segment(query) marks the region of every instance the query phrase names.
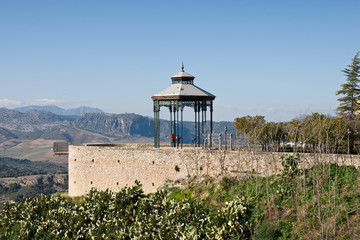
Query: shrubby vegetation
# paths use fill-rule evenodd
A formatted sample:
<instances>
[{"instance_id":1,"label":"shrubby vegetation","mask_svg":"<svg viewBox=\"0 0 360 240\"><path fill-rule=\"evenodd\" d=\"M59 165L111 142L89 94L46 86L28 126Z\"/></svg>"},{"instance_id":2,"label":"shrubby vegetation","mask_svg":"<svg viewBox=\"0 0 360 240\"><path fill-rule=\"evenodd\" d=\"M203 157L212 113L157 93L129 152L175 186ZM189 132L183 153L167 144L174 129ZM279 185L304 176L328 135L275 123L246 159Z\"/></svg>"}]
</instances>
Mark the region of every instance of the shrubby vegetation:
<instances>
[{"instance_id":1,"label":"shrubby vegetation","mask_svg":"<svg viewBox=\"0 0 360 240\"><path fill-rule=\"evenodd\" d=\"M17 159L5 157L0 157L0 178L9 177L14 177L32 175L46 174L63 173L67 173L67 168L52 163L44 162L31 161L26 159Z\"/></svg>"},{"instance_id":2,"label":"shrubby vegetation","mask_svg":"<svg viewBox=\"0 0 360 240\"><path fill-rule=\"evenodd\" d=\"M201 182L193 181L186 188L171 187L147 195L143 193L141 185L137 182L133 187L125 187L117 193L92 189L88 194L80 198L71 199L60 195L39 195L34 198L26 198L19 202L8 202L0 214L0 234L3 239L125 239L356 239L360 237L360 208L359 171L354 167L331 164L318 165L306 170L300 168L298 155L284 155L282 163L284 168L281 174L265 178L253 175L240 179L227 177L217 178L207 178Z\"/></svg>"},{"instance_id":3,"label":"shrubby vegetation","mask_svg":"<svg viewBox=\"0 0 360 240\"><path fill-rule=\"evenodd\" d=\"M353 122L340 118L329 117L318 113L314 113L301 119L295 119L287 123L279 122L266 122L263 116L247 116L235 119L234 124L237 135L245 134L247 143L249 147L257 145L261 145L264 151L281 151L304 152L329 153L357 153L359 150L359 143L355 140L360 137L360 125Z\"/></svg>"},{"instance_id":4,"label":"shrubby vegetation","mask_svg":"<svg viewBox=\"0 0 360 240\"><path fill-rule=\"evenodd\" d=\"M7 181L14 181L12 180L3 180L0 186L0 210L3 206L3 203L9 200L13 200L18 201L27 197L33 197L41 193L45 194L54 193L58 191L66 191L68 187L67 184L67 178L63 178L64 182L60 183L54 181L55 177L55 174L68 173L66 168L52 163L31 161L24 159L17 159L5 157L0 157L0 178L14 178L22 176L38 175L40 176L35 176L36 183L31 185L22 183L20 181L16 181L9 184Z\"/></svg>"},{"instance_id":5,"label":"shrubby vegetation","mask_svg":"<svg viewBox=\"0 0 360 240\"><path fill-rule=\"evenodd\" d=\"M188 198L197 199L203 204L214 209L221 209L225 202L241 197L248 211L245 222L249 232L248 239L259 239L360 239L360 215L359 211L360 203L359 172L354 166L339 166L335 164L321 164L305 170L300 168L297 163L299 159L297 155L283 155L284 169L280 175L265 177L249 176L244 179L238 179L227 177L220 179L208 178L198 184L195 180L183 189L175 187L169 189L171 193L169 198L182 200L185 193Z\"/></svg>"},{"instance_id":6,"label":"shrubby vegetation","mask_svg":"<svg viewBox=\"0 0 360 240\"><path fill-rule=\"evenodd\" d=\"M40 176L37 176L35 184L27 185L21 185L18 183L0 184L0 209L2 208L4 203L10 200L19 201L25 198L29 198L34 197L39 194L50 194L58 192L63 192L67 191L68 187L68 181L66 176L60 178L61 181L56 180L57 176L55 175L44 175Z\"/></svg>"},{"instance_id":7,"label":"shrubby vegetation","mask_svg":"<svg viewBox=\"0 0 360 240\"><path fill-rule=\"evenodd\" d=\"M16 183L12 183L7 187L0 184L0 194L4 194L8 193L15 192L22 187L18 184Z\"/></svg>"},{"instance_id":8,"label":"shrubby vegetation","mask_svg":"<svg viewBox=\"0 0 360 240\"><path fill-rule=\"evenodd\" d=\"M267 239L360 239L360 200L359 171L356 166L359 166L358 157L352 155L360 152L360 118L357 114L360 94L356 93L350 101L345 103L345 97L342 106L352 106L348 110L341 108L344 112L337 117L331 117L317 113L284 123L266 122L263 116L247 116L235 119L234 124L237 134L245 136L247 141L245 149L251 153L252 164L257 164L261 156L257 147L261 145L263 151L267 151L270 155L275 156L274 152L292 152L292 154L284 154L281 159L282 169L280 175L261 177L255 174L249 175L240 172L238 176L244 178L239 181L231 179L224 179L219 183L215 180L208 180L199 186L191 185L186 190L174 190L174 196L181 196L183 192L194 193L205 203L221 206L223 201L227 201L238 195L243 196L246 204L251 211L250 225L251 236L255 239L266 239L264 236L272 236ZM275 163L268 163L271 168L278 168ZM325 163L323 154L328 154ZM304 169L300 167L313 166L309 169ZM353 78L359 76L351 72ZM351 92L340 92L345 95ZM356 65L356 71L360 70ZM353 79L357 84L360 82ZM350 164L355 166L344 166Z\"/></svg>"},{"instance_id":9,"label":"shrubby vegetation","mask_svg":"<svg viewBox=\"0 0 360 240\"><path fill-rule=\"evenodd\" d=\"M11 201L5 205L0 216L0 233L3 239L19 238L24 239L40 239L44 238L67 239L187 239L212 239L249 238L249 226L247 222L250 213L240 197L227 202L220 210L213 210L193 199L179 201L166 197L166 192L161 190L153 194L144 195L140 184L136 183L132 188L125 187L117 193L92 190L81 199L71 199L55 195L40 195L32 199L28 198L16 203Z\"/></svg>"}]
</instances>

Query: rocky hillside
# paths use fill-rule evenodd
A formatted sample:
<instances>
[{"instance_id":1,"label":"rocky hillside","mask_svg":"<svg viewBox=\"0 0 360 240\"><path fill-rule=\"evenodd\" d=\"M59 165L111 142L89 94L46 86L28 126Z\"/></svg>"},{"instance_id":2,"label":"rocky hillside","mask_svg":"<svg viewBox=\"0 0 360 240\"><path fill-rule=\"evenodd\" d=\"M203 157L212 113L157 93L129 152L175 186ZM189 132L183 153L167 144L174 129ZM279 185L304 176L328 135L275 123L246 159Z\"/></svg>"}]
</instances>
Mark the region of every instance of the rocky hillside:
<instances>
[{"instance_id":1,"label":"rocky hillside","mask_svg":"<svg viewBox=\"0 0 360 240\"><path fill-rule=\"evenodd\" d=\"M73 122L73 126L77 128L92 132L103 134L109 136L120 137L124 137L136 135L146 137L153 137L153 128L154 124L152 119L140 115L132 114L111 114L87 113Z\"/></svg>"},{"instance_id":2,"label":"rocky hillside","mask_svg":"<svg viewBox=\"0 0 360 240\"><path fill-rule=\"evenodd\" d=\"M77 129L72 126L74 119L54 114L47 111L33 110L29 110L23 113L14 110L4 109L0 109L0 143L11 139L26 140L44 139L47 140L61 140L71 142L78 142L107 141L106 139L100 136L95 136L90 132L86 132L80 129Z\"/></svg>"},{"instance_id":3,"label":"rocky hillside","mask_svg":"<svg viewBox=\"0 0 360 240\"><path fill-rule=\"evenodd\" d=\"M152 138L154 134L154 122L152 118L150 118L135 114L106 114L90 113L84 115L73 122L73 126L79 129L83 129L84 130L118 138L126 138L131 136L147 138ZM188 122L184 121L183 127L184 143L190 143L194 133L195 126L193 122ZM215 134L223 132L226 125L228 133L234 133L234 127L232 122L227 122L214 122L213 126ZM167 141L170 137L170 122L166 120L161 120L160 135L162 141Z\"/></svg>"},{"instance_id":4,"label":"rocky hillside","mask_svg":"<svg viewBox=\"0 0 360 240\"><path fill-rule=\"evenodd\" d=\"M6 109L0 109L0 143L11 139L24 140L33 140L37 139L54 140L59 140L82 143L85 142L117 142L121 141L130 142L143 142L144 140L150 142L153 136L154 123L152 118L142 116L135 114L118 114L96 113L87 113L79 117L60 116L47 111L33 110L22 112ZM193 122L184 122L183 126L184 140L185 143L190 143L193 136L195 127ZM224 131L225 125L230 133L234 133L234 128L232 122L214 122L213 129L216 134ZM161 130L160 134L162 141L168 141L170 134L170 124L168 120L161 120Z\"/></svg>"},{"instance_id":5,"label":"rocky hillside","mask_svg":"<svg viewBox=\"0 0 360 240\"><path fill-rule=\"evenodd\" d=\"M24 112L6 109L0 109L0 157L25 158L34 161L49 161L64 166L67 164L67 157L53 157L51 149L54 141L64 141L74 143L122 143L126 142L137 143L152 143L153 139L154 123L152 118L142 116L135 114L116 114L94 113L87 113L80 117L73 116L57 115L47 111L31 110ZM183 127L183 143L190 143L194 135L195 126L193 122L184 122ZM170 121L161 119L160 136L162 142L170 142ZM224 131L226 125L229 134L234 132L233 122L228 122L214 122L213 126L215 135Z\"/></svg>"},{"instance_id":6,"label":"rocky hillside","mask_svg":"<svg viewBox=\"0 0 360 240\"><path fill-rule=\"evenodd\" d=\"M0 178L0 209L2 209L4 204L10 200L19 201L24 198L31 198L36 196L40 194L51 194L57 192L63 192L67 191L68 181L68 174L44 174L40 175L36 175L22 176L7 178Z\"/></svg>"},{"instance_id":7,"label":"rocky hillside","mask_svg":"<svg viewBox=\"0 0 360 240\"><path fill-rule=\"evenodd\" d=\"M31 110L27 111L23 113L18 111L8 109L0 108L0 127L8 130L12 130L24 132L33 132L39 130L44 130L47 128L60 124L66 124L65 120L59 116L47 111Z\"/></svg>"},{"instance_id":8,"label":"rocky hillside","mask_svg":"<svg viewBox=\"0 0 360 240\"><path fill-rule=\"evenodd\" d=\"M0 127L0 142L2 142L8 139L14 139L19 138L14 134L9 130L4 128L2 128Z\"/></svg>"}]
</instances>

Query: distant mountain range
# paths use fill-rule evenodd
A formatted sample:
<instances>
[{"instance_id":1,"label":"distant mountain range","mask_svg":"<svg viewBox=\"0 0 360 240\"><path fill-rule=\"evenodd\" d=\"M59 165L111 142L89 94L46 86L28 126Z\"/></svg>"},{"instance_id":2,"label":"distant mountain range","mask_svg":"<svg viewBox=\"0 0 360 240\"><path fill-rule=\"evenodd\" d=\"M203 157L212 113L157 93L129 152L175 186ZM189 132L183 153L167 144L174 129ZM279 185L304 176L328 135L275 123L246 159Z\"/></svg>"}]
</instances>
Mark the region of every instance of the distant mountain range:
<instances>
[{"instance_id":1,"label":"distant mountain range","mask_svg":"<svg viewBox=\"0 0 360 240\"><path fill-rule=\"evenodd\" d=\"M79 107L65 110L65 109L52 105L45 106L29 105L31 106L20 107L13 109L20 112L25 112L29 110L35 110L46 111L59 115L69 115L80 116L86 113L104 113L101 109L84 106Z\"/></svg>"},{"instance_id":2,"label":"distant mountain range","mask_svg":"<svg viewBox=\"0 0 360 240\"><path fill-rule=\"evenodd\" d=\"M49 127L54 126L63 122L64 120L60 116L47 111L29 110L23 113L18 111L2 108L0 110L0 127L10 130L14 130L24 132L30 132L38 130L44 130Z\"/></svg>"},{"instance_id":3,"label":"distant mountain range","mask_svg":"<svg viewBox=\"0 0 360 240\"><path fill-rule=\"evenodd\" d=\"M70 142L117 142L121 141L130 142L150 142L153 137L154 122L152 118L142 116L135 114L124 114L92 113L86 113L81 116L70 116L58 115L48 111L32 109L36 106L28 106L29 110L22 112L8 109L0 108L0 143L7 140L13 139L24 140L22 139L32 140L40 138L47 140L62 140ZM183 130L185 143L190 143L193 136L194 128L194 123L185 121ZM170 124L168 120L161 120L161 129L160 136L162 141L168 141L170 137ZM230 133L234 133L233 122L214 122L214 133L219 133L224 131L225 125ZM95 108L82 107L77 110L90 110ZM52 109L62 109L55 106L46 106ZM24 111L25 107L20 109Z\"/></svg>"}]
</instances>

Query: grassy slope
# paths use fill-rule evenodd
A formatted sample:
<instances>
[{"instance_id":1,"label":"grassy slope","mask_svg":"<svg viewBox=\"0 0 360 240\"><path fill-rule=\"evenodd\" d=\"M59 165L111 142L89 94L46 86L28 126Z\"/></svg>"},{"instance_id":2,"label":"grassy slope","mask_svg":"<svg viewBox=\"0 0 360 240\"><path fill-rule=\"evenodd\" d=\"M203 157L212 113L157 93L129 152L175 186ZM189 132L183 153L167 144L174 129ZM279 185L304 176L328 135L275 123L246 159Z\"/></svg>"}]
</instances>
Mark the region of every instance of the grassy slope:
<instances>
[{"instance_id":1,"label":"grassy slope","mask_svg":"<svg viewBox=\"0 0 360 240\"><path fill-rule=\"evenodd\" d=\"M41 136L35 136L30 134L32 138L27 139L26 137L17 139L10 139L0 143L0 157L9 157L21 159L28 159L34 161L48 161L62 165L67 165L67 157L53 156L53 153L51 149L53 146L53 142L60 141L67 141L77 143L89 143L93 142L102 143L124 143L128 142L137 143L151 143L154 139L136 136L132 136L121 138L122 139L107 136L71 127L55 127L52 131L45 133ZM64 137L70 138L68 140Z\"/></svg>"},{"instance_id":2,"label":"grassy slope","mask_svg":"<svg viewBox=\"0 0 360 240\"><path fill-rule=\"evenodd\" d=\"M252 212L250 222L254 239L262 239L261 236L269 236L265 239L277 239L275 236L281 236L279 239L360 239L360 214L359 210L360 204L359 172L353 167L330 165L321 165L305 171L299 172L291 178L280 175L267 178L253 178L238 180L226 177L219 179L208 178L198 184L195 180L182 189L177 187L169 188L171 197L177 199L183 199L185 193L188 198L197 198L203 203L213 208L220 208L225 202L237 197L244 198ZM271 234L275 238L270 238Z\"/></svg>"},{"instance_id":3,"label":"grassy slope","mask_svg":"<svg viewBox=\"0 0 360 240\"><path fill-rule=\"evenodd\" d=\"M28 159L34 161L49 161L54 162L65 163L66 158L58 157L54 157L51 149L55 140L35 139L37 140L18 140L14 143L11 141L4 142L0 145L1 149L0 153L0 157L8 157L22 159Z\"/></svg>"}]
</instances>

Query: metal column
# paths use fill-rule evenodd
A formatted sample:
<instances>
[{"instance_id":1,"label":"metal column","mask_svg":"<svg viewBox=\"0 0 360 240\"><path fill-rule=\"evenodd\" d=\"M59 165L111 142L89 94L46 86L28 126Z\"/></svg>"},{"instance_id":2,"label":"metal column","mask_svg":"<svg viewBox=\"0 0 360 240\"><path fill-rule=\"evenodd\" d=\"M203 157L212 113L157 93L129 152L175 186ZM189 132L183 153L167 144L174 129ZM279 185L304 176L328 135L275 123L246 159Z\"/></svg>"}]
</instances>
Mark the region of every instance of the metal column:
<instances>
[{"instance_id":1,"label":"metal column","mask_svg":"<svg viewBox=\"0 0 360 240\"><path fill-rule=\"evenodd\" d=\"M210 147L212 147L212 143L213 131L213 101L211 101L210 106Z\"/></svg>"},{"instance_id":2,"label":"metal column","mask_svg":"<svg viewBox=\"0 0 360 240\"><path fill-rule=\"evenodd\" d=\"M160 146L160 125L159 112L160 110L159 101L154 101L154 135L154 148L159 148Z\"/></svg>"},{"instance_id":3,"label":"metal column","mask_svg":"<svg viewBox=\"0 0 360 240\"><path fill-rule=\"evenodd\" d=\"M172 125L172 106L171 103L169 107L170 113L170 135L170 137L173 132ZM170 147L172 143L171 140L172 142L171 137L170 138Z\"/></svg>"},{"instance_id":4,"label":"metal column","mask_svg":"<svg viewBox=\"0 0 360 240\"><path fill-rule=\"evenodd\" d=\"M154 111L153 109L154 113L154 148L158 147L157 146L157 137L156 122L156 116L155 105L155 101L154 103Z\"/></svg>"},{"instance_id":5,"label":"metal column","mask_svg":"<svg viewBox=\"0 0 360 240\"><path fill-rule=\"evenodd\" d=\"M158 117L158 128L157 126L158 132L158 138L157 136L158 142L158 148L160 148L160 106L158 106L157 119Z\"/></svg>"},{"instance_id":6,"label":"metal column","mask_svg":"<svg viewBox=\"0 0 360 240\"><path fill-rule=\"evenodd\" d=\"M198 114L198 139L197 137L198 142L198 146L201 146L201 138L200 129L201 131L200 122L200 106L201 108L200 104L201 105L199 101L198 104L197 108Z\"/></svg>"},{"instance_id":7,"label":"metal column","mask_svg":"<svg viewBox=\"0 0 360 240\"><path fill-rule=\"evenodd\" d=\"M179 106L178 101L176 101L176 105L177 119L177 124L176 122L177 126L177 130L176 128L177 134L175 135L176 137L176 145L178 149L179 145L178 147L179 143L178 145L179 142L179 138L178 140L179 136Z\"/></svg>"},{"instance_id":8,"label":"metal column","mask_svg":"<svg viewBox=\"0 0 360 240\"><path fill-rule=\"evenodd\" d=\"M207 130L206 132L207 128L206 119L207 105L205 104L207 104L205 100L204 103L204 107L203 105L204 115L204 143L206 143L206 142L207 136L206 138Z\"/></svg>"},{"instance_id":9,"label":"metal column","mask_svg":"<svg viewBox=\"0 0 360 240\"><path fill-rule=\"evenodd\" d=\"M195 132L194 136L195 140L193 144L194 144L194 147L198 146L197 145L197 138L198 140L197 133L197 102L195 102L194 105L195 121Z\"/></svg>"},{"instance_id":10,"label":"metal column","mask_svg":"<svg viewBox=\"0 0 360 240\"><path fill-rule=\"evenodd\" d=\"M181 144L181 150L183 147L183 110L184 106L182 102L181 103L180 109L181 111L181 140L180 138Z\"/></svg>"},{"instance_id":11,"label":"metal column","mask_svg":"<svg viewBox=\"0 0 360 240\"><path fill-rule=\"evenodd\" d=\"M174 103L174 110L173 108L174 118L174 122L173 127L174 125L174 131L173 132L175 135L175 137L177 133L176 130L176 107Z\"/></svg>"}]
</instances>

